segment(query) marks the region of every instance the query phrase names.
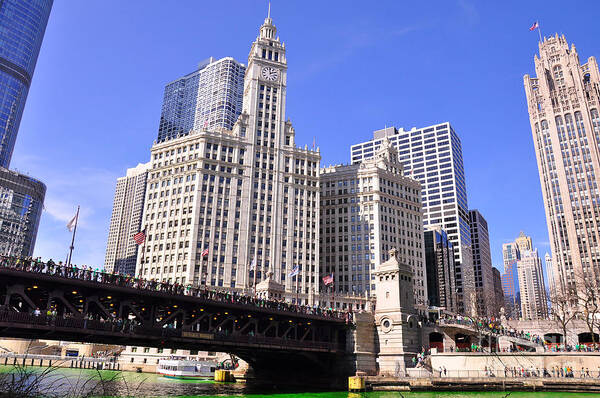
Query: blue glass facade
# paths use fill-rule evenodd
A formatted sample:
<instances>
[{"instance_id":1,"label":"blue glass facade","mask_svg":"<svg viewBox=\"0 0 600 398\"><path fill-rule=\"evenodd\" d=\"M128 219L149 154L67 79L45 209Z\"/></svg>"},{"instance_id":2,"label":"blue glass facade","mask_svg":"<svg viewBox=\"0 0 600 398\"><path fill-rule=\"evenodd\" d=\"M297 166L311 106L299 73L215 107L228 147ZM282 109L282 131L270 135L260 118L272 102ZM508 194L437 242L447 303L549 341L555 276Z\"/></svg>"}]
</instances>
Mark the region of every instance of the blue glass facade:
<instances>
[{"instance_id":1,"label":"blue glass facade","mask_svg":"<svg viewBox=\"0 0 600 398\"><path fill-rule=\"evenodd\" d=\"M32 256L45 196L46 187L43 183L28 176L0 167L0 254L21 257Z\"/></svg>"},{"instance_id":2,"label":"blue glass facade","mask_svg":"<svg viewBox=\"0 0 600 398\"><path fill-rule=\"evenodd\" d=\"M216 60L212 57L199 65L196 71L168 84L165 88L157 141L162 141L187 134L192 130L217 131L221 129L231 130L242 110L242 102L244 86L244 78L246 67L242 64L229 57Z\"/></svg>"},{"instance_id":3,"label":"blue glass facade","mask_svg":"<svg viewBox=\"0 0 600 398\"><path fill-rule=\"evenodd\" d=\"M8 167L11 159L22 114L44 34L52 5L54 0L0 0L0 167Z\"/></svg>"}]
</instances>

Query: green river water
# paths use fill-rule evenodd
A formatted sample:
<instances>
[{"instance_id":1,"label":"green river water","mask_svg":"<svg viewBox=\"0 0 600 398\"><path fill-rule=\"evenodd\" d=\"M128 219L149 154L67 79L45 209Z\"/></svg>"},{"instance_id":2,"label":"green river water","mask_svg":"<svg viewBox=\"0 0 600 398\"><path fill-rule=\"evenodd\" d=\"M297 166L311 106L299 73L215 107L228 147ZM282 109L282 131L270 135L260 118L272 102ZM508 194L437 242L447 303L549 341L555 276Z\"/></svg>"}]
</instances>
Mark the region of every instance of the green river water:
<instances>
[{"instance_id":1,"label":"green river water","mask_svg":"<svg viewBox=\"0 0 600 398\"><path fill-rule=\"evenodd\" d=\"M92 388L96 388L94 395L120 397L191 397L232 396L254 398L264 397L277 398L502 398L507 396L508 392L494 392L490 391L472 392L383 392L351 393L343 391L333 391L323 392L310 387L310 380L306 380L306 388L291 390L284 390L277 386L254 386L241 383L218 383L198 380L186 381L169 379L153 374L144 374L129 372L119 372L58 368L40 382L40 390L48 395L74 398L87 396ZM569 398L600 397L600 395L591 393L535 392L511 392L507 397L514 398ZM15 373L13 368L0 366L0 378ZM41 368L28 368L28 378L40 373ZM104 380L103 387L100 387L100 380ZM0 388L5 389L0 381ZM0 391L1 396L4 391Z\"/></svg>"}]
</instances>

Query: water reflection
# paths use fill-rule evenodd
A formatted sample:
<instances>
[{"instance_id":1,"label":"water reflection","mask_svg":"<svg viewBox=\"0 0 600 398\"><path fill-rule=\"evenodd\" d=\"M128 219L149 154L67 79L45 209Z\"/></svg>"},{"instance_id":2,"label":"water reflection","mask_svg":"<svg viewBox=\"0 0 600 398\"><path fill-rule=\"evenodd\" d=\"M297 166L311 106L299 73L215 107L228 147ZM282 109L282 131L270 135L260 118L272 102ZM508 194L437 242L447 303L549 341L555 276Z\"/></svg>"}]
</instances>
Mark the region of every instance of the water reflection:
<instances>
[{"instance_id":1,"label":"water reflection","mask_svg":"<svg viewBox=\"0 0 600 398\"><path fill-rule=\"evenodd\" d=\"M164 397L231 396L283 398L505 398L576 398L599 397L591 393L527 392L386 392L351 393L340 391L333 391L325 392L312 389L308 380L305 386L300 389L296 388L289 389L274 385L260 385L237 383L218 383L208 380L178 380L166 378L155 374L147 374L128 372L99 371L78 369L58 368L52 372L43 382L48 387L52 387L53 395L77 397L86 396L95 388L93 395L100 395L118 397ZM0 373L15 373L10 367L0 367ZM42 368L27 368L40 374Z\"/></svg>"}]
</instances>

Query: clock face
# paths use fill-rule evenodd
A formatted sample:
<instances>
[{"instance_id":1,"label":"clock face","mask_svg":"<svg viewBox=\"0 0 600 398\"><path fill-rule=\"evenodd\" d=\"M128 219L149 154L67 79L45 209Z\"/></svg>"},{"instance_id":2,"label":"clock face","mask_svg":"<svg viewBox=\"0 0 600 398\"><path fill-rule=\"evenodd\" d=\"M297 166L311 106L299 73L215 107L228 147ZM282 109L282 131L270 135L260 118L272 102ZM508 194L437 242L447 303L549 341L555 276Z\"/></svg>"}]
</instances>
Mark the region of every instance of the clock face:
<instances>
[{"instance_id":1,"label":"clock face","mask_svg":"<svg viewBox=\"0 0 600 398\"><path fill-rule=\"evenodd\" d=\"M271 81L274 81L278 79L279 75L279 70L275 68L271 67L263 67L261 71L261 75L263 79Z\"/></svg>"}]
</instances>

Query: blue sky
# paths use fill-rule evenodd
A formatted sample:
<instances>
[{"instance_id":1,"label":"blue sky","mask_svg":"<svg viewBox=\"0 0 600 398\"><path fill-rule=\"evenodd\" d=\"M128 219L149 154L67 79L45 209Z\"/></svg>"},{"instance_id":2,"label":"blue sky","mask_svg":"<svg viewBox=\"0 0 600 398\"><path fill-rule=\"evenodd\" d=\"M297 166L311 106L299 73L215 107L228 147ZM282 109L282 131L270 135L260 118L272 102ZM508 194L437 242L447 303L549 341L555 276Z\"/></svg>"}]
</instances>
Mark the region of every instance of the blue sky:
<instances>
[{"instance_id":1,"label":"blue sky","mask_svg":"<svg viewBox=\"0 0 600 398\"><path fill-rule=\"evenodd\" d=\"M491 248L494 266L502 264L501 244L515 238L521 229L530 235L542 254L550 250L536 163L523 90L523 74L533 73L533 55L537 50L538 34L527 29L537 19L544 34L564 33L577 47L581 61L600 53L600 26L597 22L600 3L593 1L501 1L446 0L422 2L392 1L357 1L273 0L272 16L287 49L289 66L287 114L296 127L297 143L310 145L315 135L325 165L350 162L349 145L370 139L373 130L392 125L408 128L450 121L462 139L469 207L479 209L489 222ZM35 254L45 258L64 259L71 239L65 225L80 203L82 210L73 262L98 266L103 262L116 178L125 174L126 169L149 159L149 150L157 132L164 84L194 70L197 63L205 58L231 56L244 63L266 13L266 0L198 1L129 0L77 1L57 0L51 15L19 133L11 167L43 180L48 188Z\"/></svg>"}]
</instances>

